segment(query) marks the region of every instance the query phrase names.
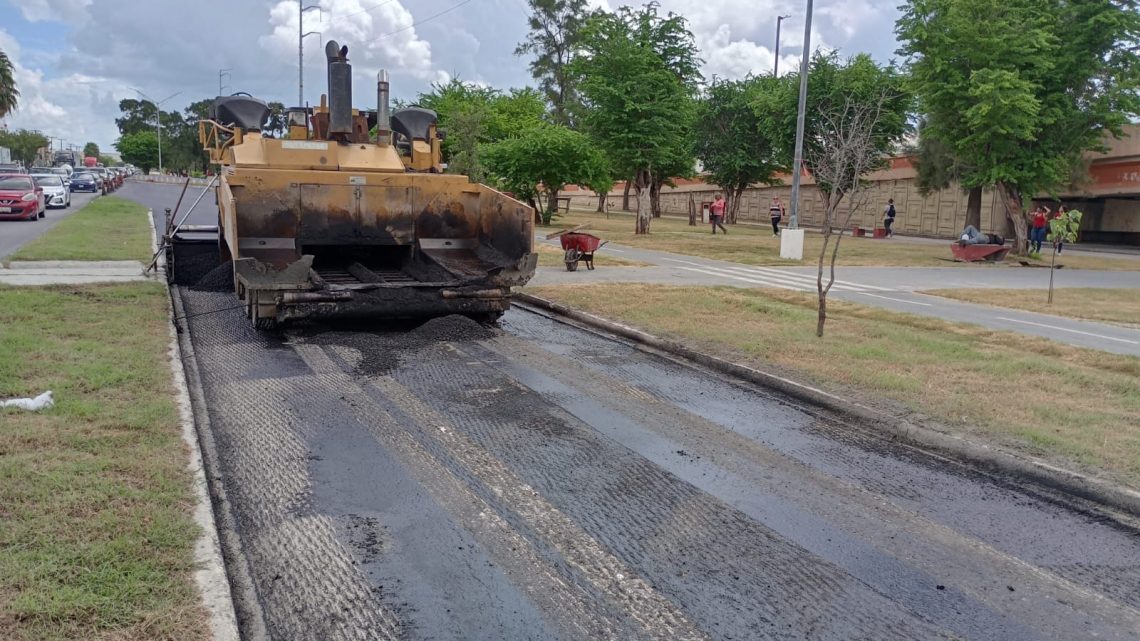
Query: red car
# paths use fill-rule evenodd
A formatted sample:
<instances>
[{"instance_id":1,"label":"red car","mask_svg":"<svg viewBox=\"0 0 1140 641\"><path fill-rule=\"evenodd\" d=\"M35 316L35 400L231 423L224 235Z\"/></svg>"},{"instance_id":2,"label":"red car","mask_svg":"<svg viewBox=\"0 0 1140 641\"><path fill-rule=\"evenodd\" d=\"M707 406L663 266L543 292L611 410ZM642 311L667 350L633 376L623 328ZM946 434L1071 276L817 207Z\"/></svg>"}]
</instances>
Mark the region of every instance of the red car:
<instances>
[{"instance_id":1,"label":"red car","mask_svg":"<svg viewBox=\"0 0 1140 641\"><path fill-rule=\"evenodd\" d=\"M31 177L27 175L0 175L0 219L35 220L44 216L46 211L46 204L42 187L37 186Z\"/></svg>"}]
</instances>

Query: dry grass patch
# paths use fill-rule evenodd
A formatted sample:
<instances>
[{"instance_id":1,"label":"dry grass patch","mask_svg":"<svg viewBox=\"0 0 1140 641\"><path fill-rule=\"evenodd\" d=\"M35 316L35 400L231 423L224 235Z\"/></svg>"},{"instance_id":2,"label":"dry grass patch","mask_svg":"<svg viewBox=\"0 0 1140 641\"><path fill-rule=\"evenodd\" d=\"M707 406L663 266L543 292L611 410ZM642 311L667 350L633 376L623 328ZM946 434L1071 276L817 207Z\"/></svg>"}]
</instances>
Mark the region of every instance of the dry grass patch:
<instances>
[{"instance_id":1,"label":"dry grass patch","mask_svg":"<svg viewBox=\"0 0 1140 641\"><path fill-rule=\"evenodd\" d=\"M1053 304L1047 304L1047 290L999 289L949 289L925 291L924 293L970 302L1089 320L1108 322L1132 326L1140 326L1140 289L1086 288L1060 288L1055 290Z\"/></svg>"},{"instance_id":2,"label":"dry grass patch","mask_svg":"<svg viewBox=\"0 0 1140 641\"><path fill-rule=\"evenodd\" d=\"M824 387L871 399L888 399L940 420L958 431L1044 456L1096 469L1140 488L1140 360L974 326L897 313L831 300L826 336L815 338L815 294L760 289L672 287L632 284L530 287L526 290L736 361L783 369Z\"/></svg>"},{"instance_id":3,"label":"dry grass patch","mask_svg":"<svg viewBox=\"0 0 1140 641\"><path fill-rule=\"evenodd\" d=\"M103 196L93 200L78 212L70 216L35 240L24 246L8 259L14 261L68 260L89 261L116 260L131 260L148 261L151 257L151 234L146 215L148 209L134 202L113 196Z\"/></svg>"},{"instance_id":4,"label":"dry grass patch","mask_svg":"<svg viewBox=\"0 0 1140 641\"><path fill-rule=\"evenodd\" d=\"M0 639L7 641L50 641L66 639L134 641L191 641L209 637L192 578L194 543L199 532L190 515L193 499L169 378L166 289L154 282L113 285L35 289L0 288L0 398L33 396L50 389L55 393L56 407L36 413L0 408L0 606Z\"/></svg>"},{"instance_id":5,"label":"dry grass patch","mask_svg":"<svg viewBox=\"0 0 1140 641\"><path fill-rule=\"evenodd\" d=\"M769 227L749 225L730 225L728 235L711 234L709 225L701 224L691 228L684 219L661 218L653 220L650 234L638 236L633 233L633 218L632 214L612 212L608 215L572 210L570 214L560 216L550 230L589 223L591 232L613 242L639 248L664 251L754 265L804 265L803 261L788 261L779 257L780 239L773 237ZM845 266L907 266L940 267L970 265L953 262L948 241L943 244L917 243L899 239L878 239L844 236L837 264ZM1070 269L1140 270L1140 260L1108 257L1067 255L1063 263ZM805 235L805 258L818 257L823 237L809 229ZM1021 268L1015 260L1008 259L993 268Z\"/></svg>"}]
</instances>

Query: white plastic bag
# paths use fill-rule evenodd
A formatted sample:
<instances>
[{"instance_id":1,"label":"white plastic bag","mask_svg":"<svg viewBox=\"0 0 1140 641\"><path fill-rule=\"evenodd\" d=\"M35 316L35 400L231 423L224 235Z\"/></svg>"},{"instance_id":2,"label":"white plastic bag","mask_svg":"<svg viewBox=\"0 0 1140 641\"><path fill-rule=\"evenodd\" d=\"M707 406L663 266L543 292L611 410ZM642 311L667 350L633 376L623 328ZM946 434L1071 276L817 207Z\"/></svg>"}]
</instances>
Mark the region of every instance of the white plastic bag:
<instances>
[{"instance_id":1,"label":"white plastic bag","mask_svg":"<svg viewBox=\"0 0 1140 641\"><path fill-rule=\"evenodd\" d=\"M0 401L0 408L11 407L32 411L39 411L54 406L53 395L52 391L47 391L42 394L34 398L23 398Z\"/></svg>"}]
</instances>

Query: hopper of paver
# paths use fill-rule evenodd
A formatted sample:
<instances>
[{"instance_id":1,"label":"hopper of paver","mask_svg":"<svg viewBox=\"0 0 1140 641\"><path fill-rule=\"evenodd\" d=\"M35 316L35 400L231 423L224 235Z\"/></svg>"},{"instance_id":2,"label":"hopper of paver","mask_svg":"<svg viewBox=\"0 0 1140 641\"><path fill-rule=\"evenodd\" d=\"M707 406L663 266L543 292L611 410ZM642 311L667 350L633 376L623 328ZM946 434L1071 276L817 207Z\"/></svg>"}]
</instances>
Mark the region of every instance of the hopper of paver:
<instances>
[{"instance_id":1,"label":"hopper of paver","mask_svg":"<svg viewBox=\"0 0 1140 641\"><path fill-rule=\"evenodd\" d=\"M388 114L388 78L382 71L378 80L378 108L374 113L350 108L351 74L344 49L330 41L327 47L330 92L315 109L297 108L286 112L287 135L275 139L260 133L270 112L264 102L245 96L219 97L210 118L198 124L201 141L219 167L216 194L218 205L218 261L232 261L234 289L252 321L260 327L294 319L321 317L410 318L459 313L494 319L509 307L511 287L525 284L534 273L537 257L533 250L533 209L502 193L458 175L443 174L435 113L415 107Z\"/></svg>"}]
</instances>

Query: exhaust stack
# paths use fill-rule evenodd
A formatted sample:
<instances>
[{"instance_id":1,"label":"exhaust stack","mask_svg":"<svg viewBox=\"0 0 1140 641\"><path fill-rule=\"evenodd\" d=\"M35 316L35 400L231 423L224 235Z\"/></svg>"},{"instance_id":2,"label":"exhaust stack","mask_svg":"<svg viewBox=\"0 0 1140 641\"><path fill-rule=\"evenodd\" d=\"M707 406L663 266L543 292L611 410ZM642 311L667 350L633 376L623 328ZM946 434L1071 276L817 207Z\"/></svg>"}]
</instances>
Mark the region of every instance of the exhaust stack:
<instances>
[{"instance_id":1,"label":"exhaust stack","mask_svg":"<svg viewBox=\"0 0 1140 641\"><path fill-rule=\"evenodd\" d=\"M326 45L325 49L328 67L329 119L329 137L343 140L352 134L352 89L351 66L348 62L347 56L348 46L341 47L336 41L330 40Z\"/></svg>"},{"instance_id":2,"label":"exhaust stack","mask_svg":"<svg viewBox=\"0 0 1140 641\"><path fill-rule=\"evenodd\" d=\"M377 93L378 97L377 108L377 144L385 147L389 144L391 128L389 105L389 76L387 70L380 70L377 75Z\"/></svg>"}]
</instances>

